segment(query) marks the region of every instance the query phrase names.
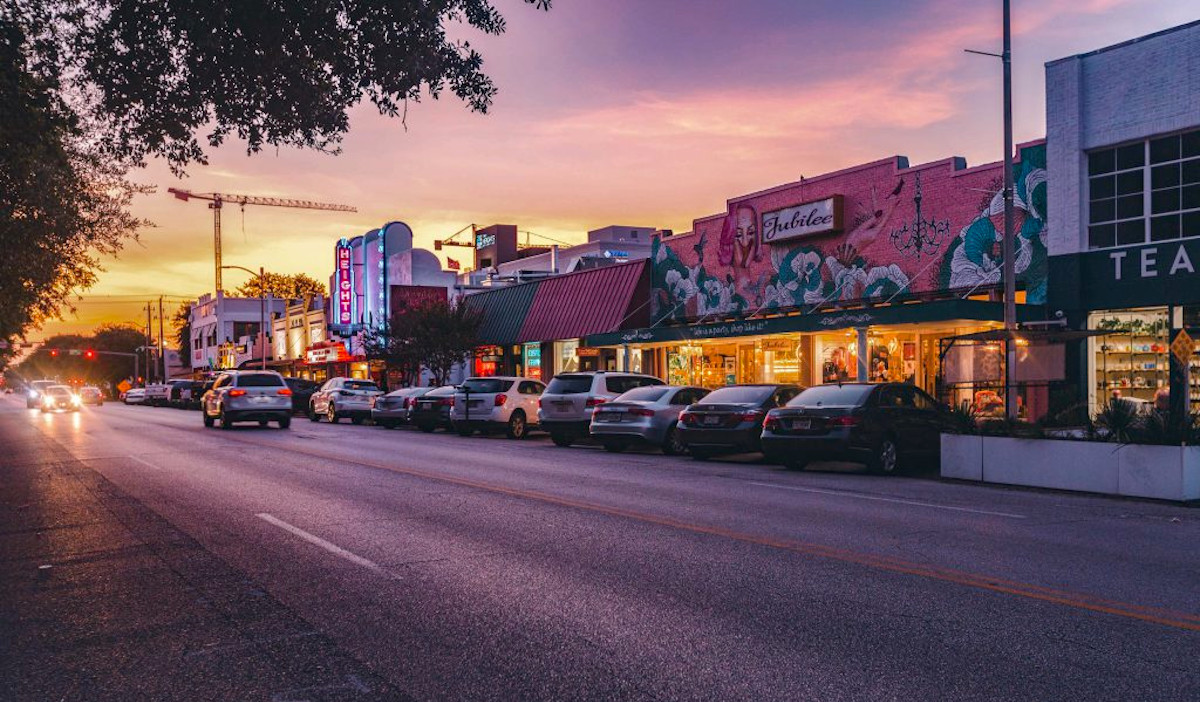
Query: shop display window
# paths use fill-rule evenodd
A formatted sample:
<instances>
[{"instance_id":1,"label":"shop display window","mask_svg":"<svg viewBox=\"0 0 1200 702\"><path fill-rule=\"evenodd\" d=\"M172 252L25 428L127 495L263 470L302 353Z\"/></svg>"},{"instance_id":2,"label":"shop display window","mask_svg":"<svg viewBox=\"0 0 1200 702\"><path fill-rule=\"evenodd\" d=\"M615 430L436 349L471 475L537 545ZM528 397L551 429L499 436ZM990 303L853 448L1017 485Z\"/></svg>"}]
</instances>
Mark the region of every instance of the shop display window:
<instances>
[{"instance_id":1,"label":"shop display window","mask_svg":"<svg viewBox=\"0 0 1200 702\"><path fill-rule=\"evenodd\" d=\"M1127 399L1140 404L1152 404L1159 394L1166 393L1169 386L1169 322L1165 308L1146 310L1097 312L1091 315L1088 328L1110 332L1091 341L1095 396L1094 403L1098 407L1113 398Z\"/></svg>"},{"instance_id":2,"label":"shop display window","mask_svg":"<svg viewBox=\"0 0 1200 702\"><path fill-rule=\"evenodd\" d=\"M578 354L579 342L577 339L554 342L556 369L557 373L575 372L580 370L580 363Z\"/></svg>"}]
</instances>

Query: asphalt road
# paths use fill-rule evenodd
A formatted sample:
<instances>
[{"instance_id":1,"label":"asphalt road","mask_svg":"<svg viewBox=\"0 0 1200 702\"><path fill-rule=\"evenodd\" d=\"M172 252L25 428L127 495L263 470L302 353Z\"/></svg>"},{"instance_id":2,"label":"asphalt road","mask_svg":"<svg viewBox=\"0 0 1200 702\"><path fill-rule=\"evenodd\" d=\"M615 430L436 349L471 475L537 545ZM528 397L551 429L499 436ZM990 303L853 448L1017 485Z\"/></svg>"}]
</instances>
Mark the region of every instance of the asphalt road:
<instances>
[{"instance_id":1,"label":"asphalt road","mask_svg":"<svg viewBox=\"0 0 1200 702\"><path fill-rule=\"evenodd\" d=\"M522 442L296 420L291 429L204 429L198 413L110 404L75 414L41 415L8 396L0 402L0 697L12 699L1022 699L1200 699L1200 511L1172 505L948 483L926 478L883 478L842 470L794 473L744 460L703 463L648 453L610 454L594 448L561 449L536 436Z\"/></svg>"}]
</instances>

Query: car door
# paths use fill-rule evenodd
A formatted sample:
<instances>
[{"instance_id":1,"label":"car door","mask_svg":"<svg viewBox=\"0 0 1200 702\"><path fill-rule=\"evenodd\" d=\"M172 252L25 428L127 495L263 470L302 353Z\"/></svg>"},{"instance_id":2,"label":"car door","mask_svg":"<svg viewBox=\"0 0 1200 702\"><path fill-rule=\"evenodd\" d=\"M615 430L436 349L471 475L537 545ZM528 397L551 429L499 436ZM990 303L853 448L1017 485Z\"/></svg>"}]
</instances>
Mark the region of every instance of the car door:
<instances>
[{"instance_id":1,"label":"car door","mask_svg":"<svg viewBox=\"0 0 1200 702\"><path fill-rule=\"evenodd\" d=\"M523 381L519 384L518 395L520 399L520 408L524 411L527 421L531 423L536 423L537 419L538 401L544 390L544 385L536 381L529 380Z\"/></svg>"},{"instance_id":2,"label":"car door","mask_svg":"<svg viewBox=\"0 0 1200 702\"><path fill-rule=\"evenodd\" d=\"M908 424L911 420L911 414L906 411L912 404L911 394L906 396L901 385L890 384L879 387L875 412L876 424L874 428L879 439L887 433L895 436L899 450L906 453L910 451L914 443Z\"/></svg>"},{"instance_id":3,"label":"car door","mask_svg":"<svg viewBox=\"0 0 1200 702\"><path fill-rule=\"evenodd\" d=\"M917 451L924 455L936 455L940 450L940 436L945 424L941 409L935 400L918 388L910 387L910 391L913 399L912 416L912 429Z\"/></svg>"}]
</instances>

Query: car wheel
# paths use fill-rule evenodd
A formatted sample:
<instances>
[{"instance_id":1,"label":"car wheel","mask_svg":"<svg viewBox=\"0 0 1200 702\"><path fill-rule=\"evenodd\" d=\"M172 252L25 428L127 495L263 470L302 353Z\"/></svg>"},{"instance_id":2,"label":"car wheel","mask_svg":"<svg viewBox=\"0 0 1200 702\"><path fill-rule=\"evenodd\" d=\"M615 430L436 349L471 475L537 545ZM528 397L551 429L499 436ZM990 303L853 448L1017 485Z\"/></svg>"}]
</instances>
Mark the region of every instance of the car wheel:
<instances>
[{"instance_id":1,"label":"car wheel","mask_svg":"<svg viewBox=\"0 0 1200 702\"><path fill-rule=\"evenodd\" d=\"M563 432L551 432L550 434L553 443L559 447L570 447L573 443L571 434Z\"/></svg>"},{"instance_id":2,"label":"car wheel","mask_svg":"<svg viewBox=\"0 0 1200 702\"><path fill-rule=\"evenodd\" d=\"M518 410L511 415L508 422L506 434L509 439L521 440L527 435L527 427L526 418L524 412Z\"/></svg>"},{"instance_id":3,"label":"car wheel","mask_svg":"<svg viewBox=\"0 0 1200 702\"><path fill-rule=\"evenodd\" d=\"M339 419L336 410L335 405L331 402L327 405L326 416L329 423L334 424L338 423Z\"/></svg>"},{"instance_id":4,"label":"car wheel","mask_svg":"<svg viewBox=\"0 0 1200 702\"><path fill-rule=\"evenodd\" d=\"M203 423L206 428L213 428L215 423L214 418L207 414L207 412L203 412Z\"/></svg>"},{"instance_id":5,"label":"car wheel","mask_svg":"<svg viewBox=\"0 0 1200 702\"><path fill-rule=\"evenodd\" d=\"M420 430L425 433L433 433L437 427L435 425L424 423L422 423L417 425Z\"/></svg>"},{"instance_id":6,"label":"car wheel","mask_svg":"<svg viewBox=\"0 0 1200 702\"><path fill-rule=\"evenodd\" d=\"M889 436L883 439L877 447L870 467L873 472L884 474L894 474L899 472L899 456L897 444L893 437Z\"/></svg>"},{"instance_id":7,"label":"car wheel","mask_svg":"<svg viewBox=\"0 0 1200 702\"><path fill-rule=\"evenodd\" d=\"M222 407L222 409L219 412L220 428L223 430L228 430L232 428L232 421L228 417Z\"/></svg>"},{"instance_id":8,"label":"car wheel","mask_svg":"<svg viewBox=\"0 0 1200 702\"><path fill-rule=\"evenodd\" d=\"M313 422L320 422L320 417L316 411L314 406L310 404L307 413L308 418Z\"/></svg>"},{"instance_id":9,"label":"car wheel","mask_svg":"<svg viewBox=\"0 0 1200 702\"><path fill-rule=\"evenodd\" d=\"M602 444L605 450L609 452L618 453L625 451L629 446L628 442L623 440L614 440L611 439L602 441Z\"/></svg>"},{"instance_id":10,"label":"car wheel","mask_svg":"<svg viewBox=\"0 0 1200 702\"><path fill-rule=\"evenodd\" d=\"M663 454L671 456L686 454L687 448L680 440L676 428L673 424L668 430L662 448Z\"/></svg>"},{"instance_id":11,"label":"car wheel","mask_svg":"<svg viewBox=\"0 0 1200 702\"><path fill-rule=\"evenodd\" d=\"M285 430L290 428L291 422L291 418L289 417L278 420L278 424L279 428Z\"/></svg>"}]
</instances>

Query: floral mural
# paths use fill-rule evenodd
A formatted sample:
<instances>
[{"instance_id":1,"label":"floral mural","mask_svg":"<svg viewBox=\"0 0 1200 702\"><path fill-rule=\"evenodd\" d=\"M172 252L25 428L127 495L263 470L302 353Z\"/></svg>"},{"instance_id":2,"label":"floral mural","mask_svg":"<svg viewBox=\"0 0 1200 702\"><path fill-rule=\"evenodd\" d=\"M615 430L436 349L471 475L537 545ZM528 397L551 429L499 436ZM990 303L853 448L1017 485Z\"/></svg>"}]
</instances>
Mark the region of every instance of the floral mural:
<instances>
[{"instance_id":1,"label":"floral mural","mask_svg":"<svg viewBox=\"0 0 1200 702\"><path fill-rule=\"evenodd\" d=\"M902 159L889 159L768 191L730 203L726 216L696 220L692 234L653 243L653 319L693 320L748 315L776 310L813 309L840 302L901 299L906 296L953 290L964 294L1001 283L1003 212L999 163L967 170L957 158L908 170ZM1030 304L1045 302L1048 251L1043 240L1046 214L1046 175L1044 142L1023 147L1015 164L1017 249L1016 271ZM762 236L763 214L840 195L845 223L841 230L767 242ZM943 241L926 242L915 257L903 240L925 216L939 229L956 234Z\"/></svg>"}]
</instances>

